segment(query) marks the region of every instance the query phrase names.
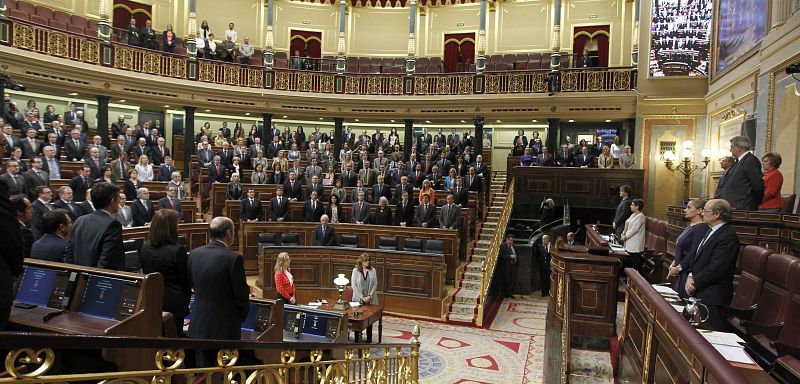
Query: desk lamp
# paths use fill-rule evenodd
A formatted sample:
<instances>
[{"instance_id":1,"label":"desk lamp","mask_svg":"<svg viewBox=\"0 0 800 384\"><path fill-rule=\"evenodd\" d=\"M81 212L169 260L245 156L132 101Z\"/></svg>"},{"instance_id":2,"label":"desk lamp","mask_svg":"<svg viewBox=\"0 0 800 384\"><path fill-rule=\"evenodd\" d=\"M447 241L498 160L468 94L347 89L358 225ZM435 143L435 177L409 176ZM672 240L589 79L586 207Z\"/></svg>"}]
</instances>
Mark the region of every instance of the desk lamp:
<instances>
[{"instance_id":1,"label":"desk lamp","mask_svg":"<svg viewBox=\"0 0 800 384\"><path fill-rule=\"evenodd\" d=\"M339 300L335 304L332 309L341 310L345 310L349 308L349 303L343 300L343 295L345 288L349 283L349 281L344 274L338 274L338 277L334 279L333 283L338 287L339 296Z\"/></svg>"}]
</instances>

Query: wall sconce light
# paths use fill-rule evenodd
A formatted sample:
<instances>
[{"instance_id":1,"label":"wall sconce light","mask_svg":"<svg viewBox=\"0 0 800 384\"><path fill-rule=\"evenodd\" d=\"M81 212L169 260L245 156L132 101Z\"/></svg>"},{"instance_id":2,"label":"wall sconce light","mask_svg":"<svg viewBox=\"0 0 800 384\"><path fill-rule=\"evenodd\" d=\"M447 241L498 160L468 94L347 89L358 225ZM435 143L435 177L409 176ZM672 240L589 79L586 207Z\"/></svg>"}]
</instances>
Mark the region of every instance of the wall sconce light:
<instances>
[{"instance_id":1,"label":"wall sconce light","mask_svg":"<svg viewBox=\"0 0 800 384\"><path fill-rule=\"evenodd\" d=\"M703 166L697 165L694 160L693 142L687 139L683 144L679 159L673 151L666 151L663 155L665 166L673 173L677 171L684 175L684 182L683 199L688 201L691 181L691 175L696 171L701 171L706 169L711 160L712 152L709 148L704 148L701 152Z\"/></svg>"}]
</instances>

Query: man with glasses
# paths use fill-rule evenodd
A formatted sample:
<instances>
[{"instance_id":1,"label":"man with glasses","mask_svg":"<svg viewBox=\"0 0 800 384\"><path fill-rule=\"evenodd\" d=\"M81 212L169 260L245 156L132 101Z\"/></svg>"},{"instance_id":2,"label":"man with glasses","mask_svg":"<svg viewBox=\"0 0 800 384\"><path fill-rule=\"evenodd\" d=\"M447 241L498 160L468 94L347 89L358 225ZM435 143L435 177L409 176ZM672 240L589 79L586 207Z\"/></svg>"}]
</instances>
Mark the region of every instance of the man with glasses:
<instances>
[{"instance_id":1,"label":"man with glasses","mask_svg":"<svg viewBox=\"0 0 800 384\"><path fill-rule=\"evenodd\" d=\"M726 170L725 175L718 184L714 197L727 200L733 209L748 210L757 210L764 197L764 185L762 177L761 164L758 158L749 152L751 145L750 139L744 136L736 136L730 140L730 151L734 159L734 164Z\"/></svg>"},{"instance_id":2,"label":"man with glasses","mask_svg":"<svg viewBox=\"0 0 800 384\"><path fill-rule=\"evenodd\" d=\"M712 199L707 202L702 212L704 224L708 227L694 254L684 258L681 264L681 270L688 271L688 276L685 286L686 294L701 299L703 304L707 306L709 310L707 325L718 331L726 331L728 327L726 310L733 297L733 282L740 243L735 231L728 223L732 216L731 206L727 201L720 199Z\"/></svg>"}]
</instances>

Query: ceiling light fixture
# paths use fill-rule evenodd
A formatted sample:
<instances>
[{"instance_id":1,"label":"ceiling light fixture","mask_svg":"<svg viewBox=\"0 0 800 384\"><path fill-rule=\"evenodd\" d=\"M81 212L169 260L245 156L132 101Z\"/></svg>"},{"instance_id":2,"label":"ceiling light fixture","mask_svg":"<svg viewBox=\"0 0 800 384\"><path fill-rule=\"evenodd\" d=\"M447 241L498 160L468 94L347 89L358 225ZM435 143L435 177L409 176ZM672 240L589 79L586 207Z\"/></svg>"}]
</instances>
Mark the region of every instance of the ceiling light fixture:
<instances>
[{"instance_id":1,"label":"ceiling light fixture","mask_svg":"<svg viewBox=\"0 0 800 384\"><path fill-rule=\"evenodd\" d=\"M567 121L571 123L575 122L575 120L574 119L570 119L570 120Z\"/></svg>"},{"instance_id":2,"label":"ceiling light fixture","mask_svg":"<svg viewBox=\"0 0 800 384\"><path fill-rule=\"evenodd\" d=\"M252 114L248 112L244 114L247 116L250 116Z\"/></svg>"},{"instance_id":3,"label":"ceiling light fixture","mask_svg":"<svg viewBox=\"0 0 800 384\"><path fill-rule=\"evenodd\" d=\"M430 124L431 122L432 121L426 120L425 123Z\"/></svg>"},{"instance_id":4,"label":"ceiling light fixture","mask_svg":"<svg viewBox=\"0 0 800 384\"><path fill-rule=\"evenodd\" d=\"M76 96L79 94L75 92L71 92L73 93L69 93L68 95L71 96Z\"/></svg>"},{"instance_id":5,"label":"ceiling light fixture","mask_svg":"<svg viewBox=\"0 0 800 384\"><path fill-rule=\"evenodd\" d=\"M606 119L605 122L609 123L613 120L610 119Z\"/></svg>"},{"instance_id":6,"label":"ceiling light fixture","mask_svg":"<svg viewBox=\"0 0 800 384\"><path fill-rule=\"evenodd\" d=\"M533 123L537 123L539 121L535 119L532 120Z\"/></svg>"},{"instance_id":7,"label":"ceiling light fixture","mask_svg":"<svg viewBox=\"0 0 800 384\"><path fill-rule=\"evenodd\" d=\"M285 119L289 117L286 115L281 116Z\"/></svg>"},{"instance_id":8,"label":"ceiling light fixture","mask_svg":"<svg viewBox=\"0 0 800 384\"><path fill-rule=\"evenodd\" d=\"M121 103L125 103L127 101L124 99L118 101Z\"/></svg>"},{"instance_id":9,"label":"ceiling light fixture","mask_svg":"<svg viewBox=\"0 0 800 384\"><path fill-rule=\"evenodd\" d=\"M205 109L205 112L211 112L211 110L209 109Z\"/></svg>"}]
</instances>

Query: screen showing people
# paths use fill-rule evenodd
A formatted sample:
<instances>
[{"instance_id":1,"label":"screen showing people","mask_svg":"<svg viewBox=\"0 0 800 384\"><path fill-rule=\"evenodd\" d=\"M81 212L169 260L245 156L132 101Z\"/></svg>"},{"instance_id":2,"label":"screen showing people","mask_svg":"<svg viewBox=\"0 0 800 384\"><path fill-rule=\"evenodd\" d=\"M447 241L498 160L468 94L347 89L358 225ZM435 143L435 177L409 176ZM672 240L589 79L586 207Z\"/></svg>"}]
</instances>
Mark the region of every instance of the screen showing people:
<instances>
[{"instance_id":1,"label":"screen showing people","mask_svg":"<svg viewBox=\"0 0 800 384\"><path fill-rule=\"evenodd\" d=\"M122 320L134 314L138 295L139 286L136 281L126 280L96 275L86 275L85 285L79 306L78 313L107 319Z\"/></svg>"},{"instance_id":2,"label":"screen showing people","mask_svg":"<svg viewBox=\"0 0 800 384\"><path fill-rule=\"evenodd\" d=\"M342 314L323 311L317 311L306 308L301 308L290 305L286 305L284 311L284 340L287 340L287 336L292 335L297 339L306 336L318 337L330 340L334 340L338 335L339 320Z\"/></svg>"},{"instance_id":3,"label":"screen showing people","mask_svg":"<svg viewBox=\"0 0 800 384\"><path fill-rule=\"evenodd\" d=\"M68 271L32 266L27 265L24 269L18 288L15 301L17 306L22 307L31 307L36 306L47 307L57 309L63 309L67 304L70 279Z\"/></svg>"},{"instance_id":4,"label":"screen showing people","mask_svg":"<svg viewBox=\"0 0 800 384\"><path fill-rule=\"evenodd\" d=\"M655 77L678 76L707 76L709 69L709 53L713 8L711 0L660 0L653 5L652 12L651 45L649 56L650 76Z\"/></svg>"}]
</instances>

